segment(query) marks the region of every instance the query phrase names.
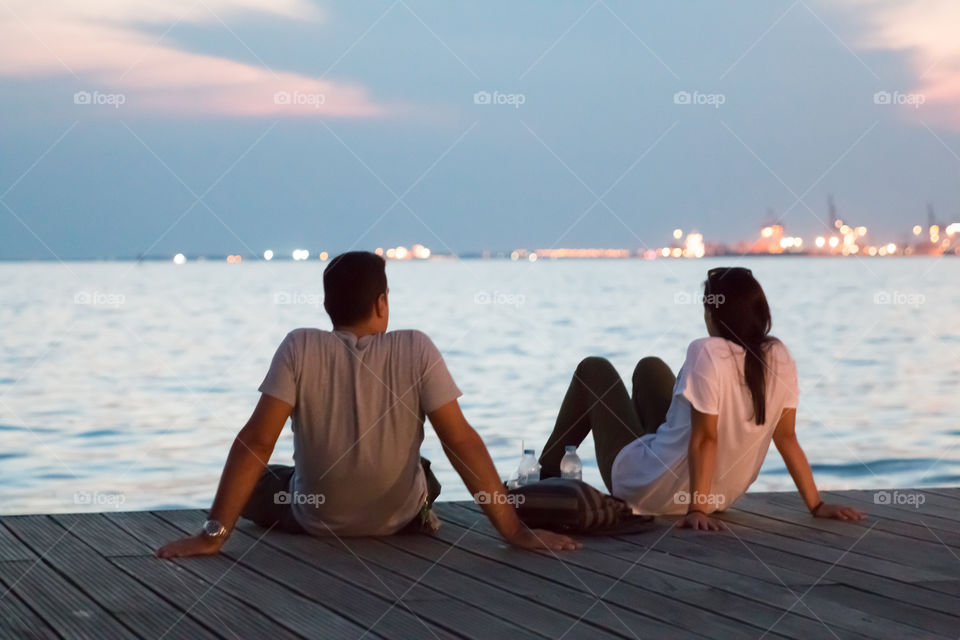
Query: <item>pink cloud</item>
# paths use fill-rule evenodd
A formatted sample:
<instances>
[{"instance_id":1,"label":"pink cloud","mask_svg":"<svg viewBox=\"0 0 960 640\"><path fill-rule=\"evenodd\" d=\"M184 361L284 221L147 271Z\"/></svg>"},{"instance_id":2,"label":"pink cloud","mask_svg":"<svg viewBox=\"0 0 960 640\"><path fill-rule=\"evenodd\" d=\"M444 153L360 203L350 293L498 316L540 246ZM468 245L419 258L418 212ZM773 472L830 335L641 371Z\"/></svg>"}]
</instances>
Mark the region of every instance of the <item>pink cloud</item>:
<instances>
[{"instance_id":1,"label":"pink cloud","mask_svg":"<svg viewBox=\"0 0 960 640\"><path fill-rule=\"evenodd\" d=\"M908 91L922 96L925 101L919 109L908 106L904 109L904 114L960 130L960 41L955 34L960 23L960 4L954 0L899 0L895 2L876 0L846 0L856 11L855 16L866 22L866 29L856 44L861 48L894 50L908 52L916 76L912 87L890 87L891 90Z\"/></svg>"},{"instance_id":2,"label":"pink cloud","mask_svg":"<svg viewBox=\"0 0 960 640\"><path fill-rule=\"evenodd\" d=\"M132 6L143 8L137 22L209 22L211 27L225 29L216 13L180 8L179 16L168 6L159 9L138 0L131 0L116 4L116 13L103 12L97 21L89 14L88 4L65 2L38 13L36 5L23 5L0 20L0 75L19 77L76 75L85 90L124 94L124 110L173 114L224 115L232 116L369 117L385 114L386 108L372 101L365 88L357 84L338 82L184 50L155 35L143 33L122 22L133 19ZM292 0L265 9L254 0L227 2L223 0L204 5L220 11L267 11L284 16L318 17L311 7Z\"/></svg>"}]
</instances>

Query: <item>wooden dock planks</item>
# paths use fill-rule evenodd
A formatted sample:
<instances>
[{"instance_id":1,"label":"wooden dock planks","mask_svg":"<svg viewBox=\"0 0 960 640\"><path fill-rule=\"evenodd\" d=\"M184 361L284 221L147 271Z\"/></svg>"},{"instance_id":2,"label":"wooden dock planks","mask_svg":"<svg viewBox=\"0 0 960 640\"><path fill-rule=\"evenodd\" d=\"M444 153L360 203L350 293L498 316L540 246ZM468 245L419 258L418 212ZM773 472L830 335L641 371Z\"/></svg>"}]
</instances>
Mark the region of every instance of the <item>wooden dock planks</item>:
<instances>
[{"instance_id":1,"label":"wooden dock planks","mask_svg":"<svg viewBox=\"0 0 960 640\"><path fill-rule=\"evenodd\" d=\"M675 530L667 517L646 533L615 537L584 537L584 550L562 554L519 552L505 545L473 503L442 503L436 508L445 525L436 535L343 539L296 536L241 523L219 556L162 562L151 555L157 546L186 532L196 532L205 516L201 510L12 516L0 517L0 638L470 638L812 638L960 638L960 488L898 490L914 496L914 503L875 502L873 491L828 492L824 497L854 505L870 514L864 523L845 523L812 519L794 494L750 493L722 516L730 529L720 534Z\"/></svg>"}]
</instances>

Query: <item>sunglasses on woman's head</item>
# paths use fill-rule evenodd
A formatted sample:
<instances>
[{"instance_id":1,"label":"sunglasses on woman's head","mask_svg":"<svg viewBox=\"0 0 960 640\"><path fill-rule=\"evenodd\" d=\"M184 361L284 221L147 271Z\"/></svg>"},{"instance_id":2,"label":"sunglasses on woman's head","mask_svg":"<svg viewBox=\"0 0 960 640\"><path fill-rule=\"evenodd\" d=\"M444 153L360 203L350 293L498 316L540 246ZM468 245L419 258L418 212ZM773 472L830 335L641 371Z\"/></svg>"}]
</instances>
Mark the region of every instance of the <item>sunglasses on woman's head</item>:
<instances>
[{"instance_id":1,"label":"sunglasses on woman's head","mask_svg":"<svg viewBox=\"0 0 960 640\"><path fill-rule=\"evenodd\" d=\"M715 278L721 278L731 273L744 273L752 276L752 271L749 269L741 267L718 267L708 270L708 279L712 280Z\"/></svg>"},{"instance_id":2,"label":"sunglasses on woman's head","mask_svg":"<svg viewBox=\"0 0 960 640\"><path fill-rule=\"evenodd\" d=\"M738 273L748 275L752 277L752 271L749 269L741 267L717 267L709 270L705 288L705 293L711 293L712 285L731 273Z\"/></svg>"}]
</instances>

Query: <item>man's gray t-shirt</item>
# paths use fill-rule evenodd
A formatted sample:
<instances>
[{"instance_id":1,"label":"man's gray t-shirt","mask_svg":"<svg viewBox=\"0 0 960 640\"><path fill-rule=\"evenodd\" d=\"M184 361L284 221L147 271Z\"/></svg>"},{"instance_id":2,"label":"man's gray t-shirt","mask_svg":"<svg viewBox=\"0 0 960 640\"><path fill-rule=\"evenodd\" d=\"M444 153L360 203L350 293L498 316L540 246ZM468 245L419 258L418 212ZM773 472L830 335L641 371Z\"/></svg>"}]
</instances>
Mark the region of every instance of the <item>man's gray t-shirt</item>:
<instances>
[{"instance_id":1,"label":"man's gray t-shirt","mask_svg":"<svg viewBox=\"0 0 960 640\"><path fill-rule=\"evenodd\" d=\"M398 331L358 337L351 332L302 328L289 333L278 348L260 391L292 405L295 469L291 486L293 515L308 532L318 535L390 535L414 519L426 500L426 482L419 455L425 415L461 396L437 348L426 334L418 331Z\"/></svg>"}]
</instances>

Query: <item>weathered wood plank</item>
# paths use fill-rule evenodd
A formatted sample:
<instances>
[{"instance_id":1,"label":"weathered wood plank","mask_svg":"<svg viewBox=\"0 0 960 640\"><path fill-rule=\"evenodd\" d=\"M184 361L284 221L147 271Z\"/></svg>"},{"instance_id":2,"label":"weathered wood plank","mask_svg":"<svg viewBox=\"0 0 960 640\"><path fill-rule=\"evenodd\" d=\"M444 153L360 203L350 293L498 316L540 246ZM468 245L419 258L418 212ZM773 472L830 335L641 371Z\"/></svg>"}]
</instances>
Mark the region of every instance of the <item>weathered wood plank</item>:
<instances>
[{"instance_id":1,"label":"weathered wood plank","mask_svg":"<svg viewBox=\"0 0 960 640\"><path fill-rule=\"evenodd\" d=\"M894 630L887 621L878 620L864 612L831 602L820 603L816 597L811 601L819 606L816 613L797 604L799 594L784 587L777 589L745 579L738 575L691 563L684 568L680 562L662 564L662 568L670 572L660 574L694 584L705 589L694 597L689 596L689 589L679 589L670 593L673 598L693 607L705 608L722 615L733 616L764 631L769 629L790 637L815 637L827 632L825 626L837 633L843 632L846 637L865 637L865 633L878 638L899 638L906 629ZM604 540L597 540L592 543L600 548L587 561L592 568L612 576L619 576L625 562L635 562L636 568L621 578L627 582L648 589L651 570L661 573L661 567L655 568L647 563L654 557L648 553L641 558L637 551L630 554L615 553L615 557L603 557ZM496 535L484 522L476 527L488 535ZM692 535L707 536L712 535L704 532L684 532ZM676 531L665 527L664 536ZM658 544L655 538L650 542L654 547ZM807 602L811 595L803 597L803 602ZM577 562L578 558L571 558L568 562Z\"/></svg>"},{"instance_id":2,"label":"weathered wood plank","mask_svg":"<svg viewBox=\"0 0 960 640\"><path fill-rule=\"evenodd\" d=\"M0 578L4 591L10 590L26 603L60 636L66 638L86 640L124 639L137 637L135 633L124 626L102 607L43 561L5 563ZM5 524L10 518L4 518Z\"/></svg>"},{"instance_id":3,"label":"weathered wood plank","mask_svg":"<svg viewBox=\"0 0 960 640\"><path fill-rule=\"evenodd\" d=\"M939 543L908 539L874 528L859 526L855 523L809 517L797 518L797 509L779 505L777 500L760 501L755 498L739 500L733 512L748 512L784 522L793 535L822 543L849 549L851 553L882 559L890 559L892 550L897 550L897 562L936 571L956 561L949 549Z\"/></svg>"},{"instance_id":4,"label":"weathered wood plank","mask_svg":"<svg viewBox=\"0 0 960 640\"><path fill-rule=\"evenodd\" d=\"M669 551L671 555L709 566L721 568L778 586L786 585L798 593L819 580L819 585L844 584L891 598L898 599L939 612L953 615L960 611L960 598L953 595L933 592L914 583L903 582L841 566L817 559L793 554L779 548L747 543L741 538L742 528L738 525L728 523L728 533L703 538L689 537L679 542L669 537L658 543L657 548ZM618 539L643 547L642 542L628 537Z\"/></svg>"},{"instance_id":5,"label":"weathered wood plank","mask_svg":"<svg viewBox=\"0 0 960 640\"><path fill-rule=\"evenodd\" d=\"M27 546L2 525L2 522L9 520L11 517L0 518L0 562L23 560L36 560L38 556Z\"/></svg>"},{"instance_id":6,"label":"weathered wood plank","mask_svg":"<svg viewBox=\"0 0 960 640\"><path fill-rule=\"evenodd\" d=\"M226 557L236 560L238 564L284 585L301 596L324 604L350 620L362 630L356 636L369 633L387 636L416 637L438 635L456 635L457 619L449 620L443 625L436 625L426 621L422 610L432 611L431 618L444 617L440 612L446 612L448 617L459 615L469 618L472 611L440 593L414 589L399 603L398 596L406 591L387 590L381 582L367 583L367 589L360 587L360 581L368 580L368 572L360 565L355 565L346 580L319 570L302 560L280 552L262 542L266 537L280 533L261 531L257 538L239 531L229 540L223 551ZM156 512L159 516L185 531L191 531L195 523L178 512ZM309 548L305 553L324 555L325 546L320 541L304 536ZM518 630L520 637L528 637Z\"/></svg>"},{"instance_id":7,"label":"weathered wood plank","mask_svg":"<svg viewBox=\"0 0 960 640\"><path fill-rule=\"evenodd\" d=\"M46 622L24 603L18 595L8 588L0 577L0 638L25 638L35 640L58 638L57 634ZM12 584L27 572L36 560L0 561L0 576L6 575Z\"/></svg>"},{"instance_id":8,"label":"weathered wood plank","mask_svg":"<svg viewBox=\"0 0 960 640\"><path fill-rule=\"evenodd\" d=\"M580 588L576 581L566 584L551 581L518 568L524 564L522 560L513 566L503 565L483 556L470 553L448 553L449 546L458 544L458 535L445 537L442 530L433 536L414 536L404 539L386 539L387 543L402 551L416 555L488 584L525 602L534 602L551 608L560 621L567 621L561 633L571 630L569 615L577 623L569 633L576 634L585 621L614 632L625 633L629 637L670 637L683 638L698 637L685 630L672 627L652 618L643 616L616 603L597 606L596 596Z\"/></svg>"},{"instance_id":9,"label":"weathered wood plank","mask_svg":"<svg viewBox=\"0 0 960 640\"><path fill-rule=\"evenodd\" d=\"M744 633L761 635L780 614L775 609L717 589L713 586L666 574L643 567L640 551L627 562L601 555L588 547L575 554L564 554L558 557L536 554L525 560L520 568L565 583L579 582L605 602L613 602L633 607L647 615L657 617L695 633L708 629L711 636L742 637ZM459 515L457 505L446 505L443 517L449 523L452 535L464 535L455 528L474 527L470 534L464 537L461 545L470 550L503 561L489 549L501 547L496 533L483 516L465 511ZM822 627L790 613L783 625L767 635L775 637L809 638L812 629L822 633ZM850 633L847 637L867 637ZM596 540L586 538L587 545Z\"/></svg>"},{"instance_id":10,"label":"weathered wood plank","mask_svg":"<svg viewBox=\"0 0 960 640\"><path fill-rule=\"evenodd\" d=\"M90 520L84 533L95 531L95 535L85 540L98 552L106 556L118 548L137 552L107 557L121 571L135 579L171 603L173 607L229 639L244 637L269 637L273 640L290 640L301 637L272 621L252 608L222 592L177 564L160 560L154 557L154 550L141 542L126 529L101 514L89 514L84 517ZM127 542L133 540L133 547Z\"/></svg>"},{"instance_id":11,"label":"weathered wood plank","mask_svg":"<svg viewBox=\"0 0 960 640\"><path fill-rule=\"evenodd\" d=\"M861 555L850 551L851 543L845 540L840 545L833 541L818 540L813 536L806 536L802 527L798 533L797 528L781 520L768 518L748 512L734 510L724 513L721 517L727 525L739 526L734 529L737 536L754 549L763 548L779 550L804 558L822 561L835 568L846 568L903 582L914 584L940 583L947 585L957 577L946 571L933 571L901 564L893 559L884 559Z\"/></svg>"},{"instance_id":12,"label":"weathered wood plank","mask_svg":"<svg viewBox=\"0 0 960 640\"><path fill-rule=\"evenodd\" d=\"M329 553L340 554L347 553L362 563L402 575L428 588L450 596L473 607L497 611L497 617L519 628L524 628L547 637L556 637L568 631L567 638L601 638L616 637L608 631L590 624L579 624L577 618L542 605L536 601L519 599L499 587L495 588L467 573L452 570L437 560L470 555L452 545L443 545L443 551L430 561L401 550L419 540L429 540L429 536L397 536L390 539L400 545L396 547L378 539L316 539L330 548L316 566L323 568ZM309 555L297 552L297 548L305 544L303 536L279 534L267 536L266 541L280 550L297 553L297 557L316 563ZM254 525L241 525L241 529L252 532L258 528ZM521 558L522 552L513 551Z\"/></svg>"},{"instance_id":13,"label":"weathered wood plank","mask_svg":"<svg viewBox=\"0 0 960 640\"><path fill-rule=\"evenodd\" d=\"M128 628L150 637L161 637L170 634L195 638L217 638L209 630L170 607L168 603L130 577L117 571L114 565L95 552L80 539L72 535L72 530L61 527L49 516L24 516L8 520L6 526L47 563Z\"/></svg>"},{"instance_id":14,"label":"weathered wood plank","mask_svg":"<svg viewBox=\"0 0 960 640\"><path fill-rule=\"evenodd\" d=\"M50 516L64 528L70 530L72 535L82 540L95 549L100 555L105 557L153 554L141 542L128 535L117 535L117 526L99 514L88 514L55 514Z\"/></svg>"},{"instance_id":15,"label":"weathered wood plank","mask_svg":"<svg viewBox=\"0 0 960 640\"><path fill-rule=\"evenodd\" d=\"M304 637L357 638L366 631L329 608L322 606L279 583L266 579L260 574L236 563L230 556L223 554L219 556L176 560L172 563L194 574L209 585L200 597L205 600L218 591L225 597L234 598L285 629ZM184 531L172 525L150 512L122 513L105 513L110 520L122 519L124 529L151 548L156 548L167 542L183 535ZM226 546L234 549L235 542L231 539ZM199 513L202 521L202 512L190 512L195 516ZM155 560L159 563L169 561Z\"/></svg>"},{"instance_id":16,"label":"weathered wood plank","mask_svg":"<svg viewBox=\"0 0 960 640\"><path fill-rule=\"evenodd\" d=\"M38 638L211 637L329 638L390 637L447 638L721 638L957 638L960 618L960 489L900 490L925 498L919 509L904 503L875 504L873 491L823 492L827 499L852 503L871 515L864 523L846 523L810 518L796 494L748 494L722 516L730 528L726 533L677 531L666 517L651 532L619 537L584 537L585 550L561 554L519 552L506 545L473 503L442 503L436 507L446 523L437 535L356 539L316 538L266 531L242 521L219 556L168 561L152 557L157 546L198 528L205 517L203 510L0 517L0 637Z\"/></svg>"},{"instance_id":17,"label":"weathered wood plank","mask_svg":"<svg viewBox=\"0 0 960 640\"><path fill-rule=\"evenodd\" d=\"M934 488L924 488L923 491L949 498L960 500L960 488L950 487L936 487Z\"/></svg>"},{"instance_id":18,"label":"weathered wood plank","mask_svg":"<svg viewBox=\"0 0 960 640\"><path fill-rule=\"evenodd\" d=\"M889 505L877 504L863 495L851 495L847 492L841 493L825 491L820 493L825 500L843 503L863 511L869 517L866 521L852 524L869 527L875 523L877 530L928 542L940 540L943 544L960 548L960 536L957 532L960 527L960 522L936 516L927 505L914 509L906 509ZM806 514L806 508L800 500L785 497L773 499L777 505L784 506Z\"/></svg>"}]
</instances>

